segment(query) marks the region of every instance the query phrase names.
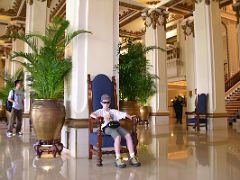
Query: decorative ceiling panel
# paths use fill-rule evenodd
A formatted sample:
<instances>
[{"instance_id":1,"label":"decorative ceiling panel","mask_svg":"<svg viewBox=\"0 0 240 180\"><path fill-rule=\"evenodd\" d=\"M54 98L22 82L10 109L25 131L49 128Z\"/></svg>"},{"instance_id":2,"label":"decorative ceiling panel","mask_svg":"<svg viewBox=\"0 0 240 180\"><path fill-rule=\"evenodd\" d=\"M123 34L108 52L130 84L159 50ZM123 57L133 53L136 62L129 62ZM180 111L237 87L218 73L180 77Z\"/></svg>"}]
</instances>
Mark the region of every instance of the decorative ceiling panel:
<instances>
[{"instance_id":1,"label":"decorative ceiling panel","mask_svg":"<svg viewBox=\"0 0 240 180\"><path fill-rule=\"evenodd\" d=\"M15 0L0 0L0 9L2 9L6 10L11 9Z\"/></svg>"},{"instance_id":2,"label":"decorative ceiling panel","mask_svg":"<svg viewBox=\"0 0 240 180\"><path fill-rule=\"evenodd\" d=\"M132 15L138 11L136 10L135 10L122 6L120 6L119 13L119 20L122 21L128 17Z\"/></svg>"}]
</instances>

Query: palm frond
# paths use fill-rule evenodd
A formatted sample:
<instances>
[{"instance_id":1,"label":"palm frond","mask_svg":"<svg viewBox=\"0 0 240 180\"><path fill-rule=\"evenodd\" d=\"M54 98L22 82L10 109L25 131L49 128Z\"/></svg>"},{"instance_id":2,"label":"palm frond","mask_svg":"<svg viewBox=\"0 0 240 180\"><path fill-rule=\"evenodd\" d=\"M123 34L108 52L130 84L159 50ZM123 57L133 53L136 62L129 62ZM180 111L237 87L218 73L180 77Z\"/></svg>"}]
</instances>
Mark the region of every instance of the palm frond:
<instances>
[{"instance_id":1,"label":"palm frond","mask_svg":"<svg viewBox=\"0 0 240 180\"><path fill-rule=\"evenodd\" d=\"M16 39L20 40L24 42L36 53L38 52L38 47L36 39L32 38L32 36L30 35L21 34L17 33L13 33L15 34L4 35L0 37L0 39L9 39L16 40Z\"/></svg>"},{"instance_id":2,"label":"palm frond","mask_svg":"<svg viewBox=\"0 0 240 180\"><path fill-rule=\"evenodd\" d=\"M82 33L89 33L89 31L81 30L66 34L69 23L68 21L58 18L53 18L52 22L46 27L46 34L42 35L37 33L31 33L27 35L21 35L17 34L9 37L22 40L25 42L33 49L33 53L15 52L12 55L12 60L17 62L21 64L30 74L30 78L28 79L31 83L31 87L34 92L36 98L49 98L54 99L63 97L64 83L64 78L68 75L72 68L72 65L70 59L65 59L64 56L65 47L73 38ZM27 60L23 63L15 58L20 57ZM37 49L39 40L43 42L43 45L38 48Z\"/></svg>"},{"instance_id":3,"label":"palm frond","mask_svg":"<svg viewBox=\"0 0 240 180\"><path fill-rule=\"evenodd\" d=\"M163 50L165 49L154 46L146 47L140 43L133 43L129 40L126 47L127 49L127 53L121 53L121 44L119 47L119 64L115 67L119 72L119 92L121 100L136 100L143 104L146 103L147 99L156 93L156 82L159 77L149 72L151 65L149 61L146 57L146 53L151 50L158 49Z\"/></svg>"},{"instance_id":4,"label":"palm frond","mask_svg":"<svg viewBox=\"0 0 240 180\"><path fill-rule=\"evenodd\" d=\"M67 46L73 38L74 38L78 35L82 33L90 33L91 35L91 32L89 31L83 30L79 30L72 33L69 33L66 37L65 42L65 46Z\"/></svg>"}]
</instances>

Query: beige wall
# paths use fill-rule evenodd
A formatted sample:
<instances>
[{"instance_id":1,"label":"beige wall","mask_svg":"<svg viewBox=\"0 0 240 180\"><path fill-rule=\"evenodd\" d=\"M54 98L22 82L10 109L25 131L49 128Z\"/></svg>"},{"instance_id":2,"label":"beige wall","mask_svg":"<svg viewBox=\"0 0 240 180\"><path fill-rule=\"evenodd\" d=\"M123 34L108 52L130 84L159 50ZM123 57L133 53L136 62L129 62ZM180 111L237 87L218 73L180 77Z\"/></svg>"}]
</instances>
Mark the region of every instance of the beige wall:
<instances>
[{"instance_id":1,"label":"beige wall","mask_svg":"<svg viewBox=\"0 0 240 180\"><path fill-rule=\"evenodd\" d=\"M227 37L224 36L226 36L225 33L226 30L223 28L223 38L225 43L228 38L228 51L226 50L227 46L224 42L225 55L226 57L228 52L229 58L229 62L230 76L231 76L239 71L239 65L238 48L238 43L237 26L236 21L232 20L233 19L228 19L223 17L222 20L222 22L226 25L227 29Z\"/></svg>"}]
</instances>

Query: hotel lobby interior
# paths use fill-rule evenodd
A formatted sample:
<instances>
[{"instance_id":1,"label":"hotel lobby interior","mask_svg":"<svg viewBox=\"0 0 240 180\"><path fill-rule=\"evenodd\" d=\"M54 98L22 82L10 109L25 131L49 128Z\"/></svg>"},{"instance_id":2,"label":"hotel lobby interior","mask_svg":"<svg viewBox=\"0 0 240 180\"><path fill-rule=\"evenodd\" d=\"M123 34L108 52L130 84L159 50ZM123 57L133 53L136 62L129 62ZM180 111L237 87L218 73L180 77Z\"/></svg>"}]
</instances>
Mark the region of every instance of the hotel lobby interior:
<instances>
[{"instance_id":1,"label":"hotel lobby interior","mask_svg":"<svg viewBox=\"0 0 240 180\"><path fill-rule=\"evenodd\" d=\"M240 0L0 0L0 180L76 180L81 179L132 180L239 180L240 176L240 8ZM135 116L130 120L120 120L121 126L131 132L134 149L142 166L135 167L128 162L132 154L122 153L123 160L126 164L126 168L116 167L112 137L104 133L100 128L106 117L94 119L90 114L104 105L101 95L106 93L111 96L110 107ZM9 138L6 134L11 115L6 106L9 91L14 88L14 82L17 78L23 82L24 102L21 136L14 134Z\"/></svg>"}]
</instances>

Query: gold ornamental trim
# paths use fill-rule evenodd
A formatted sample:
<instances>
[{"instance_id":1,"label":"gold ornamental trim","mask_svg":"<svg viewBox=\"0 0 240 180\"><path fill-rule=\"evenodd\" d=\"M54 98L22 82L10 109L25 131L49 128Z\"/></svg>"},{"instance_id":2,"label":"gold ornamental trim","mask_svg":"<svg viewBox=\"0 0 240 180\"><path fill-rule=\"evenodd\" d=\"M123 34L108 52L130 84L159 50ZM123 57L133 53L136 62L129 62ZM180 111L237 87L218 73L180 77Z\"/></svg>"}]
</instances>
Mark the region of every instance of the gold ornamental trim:
<instances>
[{"instance_id":1,"label":"gold ornamental trim","mask_svg":"<svg viewBox=\"0 0 240 180\"><path fill-rule=\"evenodd\" d=\"M240 13L240 0L236 0L236 3L232 5L233 11L237 12L236 13L237 18L237 22L239 25Z\"/></svg>"},{"instance_id":2,"label":"gold ornamental trim","mask_svg":"<svg viewBox=\"0 0 240 180\"><path fill-rule=\"evenodd\" d=\"M69 128L77 128L81 129L84 128L88 128L88 119L66 119L64 125L65 126Z\"/></svg>"},{"instance_id":3,"label":"gold ornamental trim","mask_svg":"<svg viewBox=\"0 0 240 180\"><path fill-rule=\"evenodd\" d=\"M228 113L208 113L207 117L208 116L210 118L217 118L228 117L229 116Z\"/></svg>"},{"instance_id":4,"label":"gold ornamental trim","mask_svg":"<svg viewBox=\"0 0 240 180\"><path fill-rule=\"evenodd\" d=\"M195 37L194 28L194 21L187 20L185 24L183 25L182 26L183 32L184 30L185 39L186 41L186 37L191 35L192 33L193 37Z\"/></svg>"},{"instance_id":5,"label":"gold ornamental trim","mask_svg":"<svg viewBox=\"0 0 240 180\"><path fill-rule=\"evenodd\" d=\"M156 0L158 1L150 1L146 2L146 4L151 5L156 5L161 2L159 1L161 0Z\"/></svg>"},{"instance_id":6,"label":"gold ornamental trim","mask_svg":"<svg viewBox=\"0 0 240 180\"><path fill-rule=\"evenodd\" d=\"M170 113L168 112L152 112L151 111L150 116L169 116Z\"/></svg>"},{"instance_id":7,"label":"gold ornamental trim","mask_svg":"<svg viewBox=\"0 0 240 180\"><path fill-rule=\"evenodd\" d=\"M164 10L164 9L157 8L155 9L150 9L142 13L142 17L144 21L144 25L147 27L151 27L151 25L153 29L156 29L158 25L159 26L164 26L165 31L166 29L167 18L169 17L169 12Z\"/></svg>"},{"instance_id":8,"label":"gold ornamental trim","mask_svg":"<svg viewBox=\"0 0 240 180\"><path fill-rule=\"evenodd\" d=\"M205 0L205 4L207 5L211 5L210 4L211 1L214 2L220 2L220 0L209 0ZM200 3L204 0L195 0L195 3Z\"/></svg>"},{"instance_id":9,"label":"gold ornamental trim","mask_svg":"<svg viewBox=\"0 0 240 180\"><path fill-rule=\"evenodd\" d=\"M37 0L38 1L43 2L47 1L47 7L50 8L50 5L52 0ZM33 5L34 0L26 0L26 3L30 5ZM36 0L35 0L35 1L36 1Z\"/></svg>"},{"instance_id":10,"label":"gold ornamental trim","mask_svg":"<svg viewBox=\"0 0 240 180\"><path fill-rule=\"evenodd\" d=\"M206 5L210 5L211 2L218 2L219 3L219 7L220 7L220 0L192 0L193 3L193 8L195 10L195 3L198 4L198 3L201 3L202 1L205 1L205 3ZM194 2L196 2L194 3Z\"/></svg>"},{"instance_id":11,"label":"gold ornamental trim","mask_svg":"<svg viewBox=\"0 0 240 180\"><path fill-rule=\"evenodd\" d=\"M34 4L33 3L33 0L26 0L26 3L30 5Z\"/></svg>"}]
</instances>

